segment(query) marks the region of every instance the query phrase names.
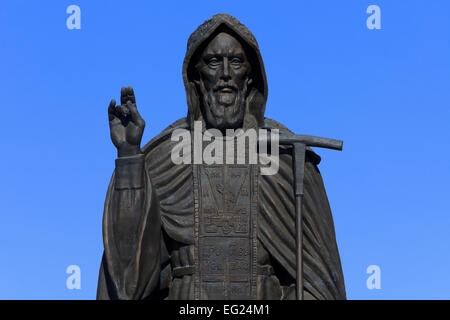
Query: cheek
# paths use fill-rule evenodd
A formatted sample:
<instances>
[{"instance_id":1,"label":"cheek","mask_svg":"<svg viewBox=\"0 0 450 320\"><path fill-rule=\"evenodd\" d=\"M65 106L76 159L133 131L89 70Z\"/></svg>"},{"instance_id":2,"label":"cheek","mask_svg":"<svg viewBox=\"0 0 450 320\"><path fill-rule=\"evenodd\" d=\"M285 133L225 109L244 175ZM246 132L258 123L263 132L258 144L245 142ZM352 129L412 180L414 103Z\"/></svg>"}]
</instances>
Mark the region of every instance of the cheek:
<instances>
[{"instance_id":1,"label":"cheek","mask_svg":"<svg viewBox=\"0 0 450 320\"><path fill-rule=\"evenodd\" d=\"M242 88L243 85L245 80L246 80L248 72L248 69L244 66L238 69L233 69L232 75L233 79L238 86Z\"/></svg>"},{"instance_id":2,"label":"cheek","mask_svg":"<svg viewBox=\"0 0 450 320\"><path fill-rule=\"evenodd\" d=\"M202 70L201 74L205 85L205 88L208 90L219 80L219 76L217 71L216 70L212 70L208 68L209 69L203 70Z\"/></svg>"},{"instance_id":3,"label":"cheek","mask_svg":"<svg viewBox=\"0 0 450 320\"><path fill-rule=\"evenodd\" d=\"M246 73L244 72L238 71L233 74L233 79L237 86L238 85L241 89L243 85L246 78Z\"/></svg>"}]
</instances>

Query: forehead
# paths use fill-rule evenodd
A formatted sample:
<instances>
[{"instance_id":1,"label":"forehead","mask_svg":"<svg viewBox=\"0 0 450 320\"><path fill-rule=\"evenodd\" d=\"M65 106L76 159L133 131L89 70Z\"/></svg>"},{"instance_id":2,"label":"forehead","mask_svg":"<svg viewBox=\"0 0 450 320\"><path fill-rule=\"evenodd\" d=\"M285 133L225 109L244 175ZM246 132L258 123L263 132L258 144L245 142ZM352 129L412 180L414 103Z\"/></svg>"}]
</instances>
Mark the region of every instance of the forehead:
<instances>
[{"instance_id":1,"label":"forehead","mask_svg":"<svg viewBox=\"0 0 450 320\"><path fill-rule=\"evenodd\" d=\"M240 53L244 53L244 50L240 42L236 38L231 35L227 33L221 32L214 37L205 49L203 54L213 54Z\"/></svg>"}]
</instances>

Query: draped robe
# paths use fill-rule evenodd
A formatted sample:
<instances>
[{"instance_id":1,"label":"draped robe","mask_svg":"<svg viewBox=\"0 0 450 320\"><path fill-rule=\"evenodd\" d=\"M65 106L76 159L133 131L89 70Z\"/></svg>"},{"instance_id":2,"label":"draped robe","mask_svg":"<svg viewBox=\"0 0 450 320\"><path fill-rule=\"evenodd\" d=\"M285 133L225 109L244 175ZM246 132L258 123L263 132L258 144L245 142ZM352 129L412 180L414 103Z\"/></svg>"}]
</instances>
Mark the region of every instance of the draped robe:
<instances>
[{"instance_id":1,"label":"draped robe","mask_svg":"<svg viewBox=\"0 0 450 320\"><path fill-rule=\"evenodd\" d=\"M171 270L169 254L167 247L167 237L181 244L194 244L194 204L192 174L192 165L186 164L176 165L170 160L171 151L175 144L170 139L170 133L176 128L187 128L186 119L181 119L164 131L143 148L145 161L142 170L144 183L142 188L122 188L123 181L117 182L116 172L112 177L105 202L104 227L105 250L100 271L98 294L98 299L127 299L168 298L160 293L171 287ZM303 213L304 235L303 245L304 267L304 291L306 299L345 299L345 290L331 212L322 179L317 166L320 159L312 150L308 150L305 166ZM293 176L292 154L290 148L285 148L280 151L280 164L278 173L274 175L262 175L259 180L258 227L258 239L264 248L293 280L296 272L295 260L295 202ZM121 239L114 228L115 216L122 214L133 216L133 211L143 212L139 225L128 249L133 254L122 264L119 257L120 246L129 239ZM278 128L282 134L290 132L274 120L266 119L266 128ZM292 281L289 292L284 298L292 298L295 291L295 281ZM186 298L194 298L187 294Z\"/></svg>"}]
</instances>

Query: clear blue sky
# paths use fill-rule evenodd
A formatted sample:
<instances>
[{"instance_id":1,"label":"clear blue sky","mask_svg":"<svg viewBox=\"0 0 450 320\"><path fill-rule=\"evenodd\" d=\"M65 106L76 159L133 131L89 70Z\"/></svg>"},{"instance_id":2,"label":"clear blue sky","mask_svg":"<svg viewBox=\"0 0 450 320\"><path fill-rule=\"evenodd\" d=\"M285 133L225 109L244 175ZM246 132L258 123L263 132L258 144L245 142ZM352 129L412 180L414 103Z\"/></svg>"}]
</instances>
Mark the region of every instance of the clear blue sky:
<instances>
[{"instance_id":1,"label":"clear blue sky","mask_svg":"<svg viewBox=\"0 0 450 320\"><path fill-rule=\"evenodd\" d=\"M450 2L446 0L362 1L159 1L2 1L0 12L0 88L2 120L0 126L1 145L0 170L0 299L95 299L98 271L103 248L101 234L102 211L107 185L114 167L115 150L109 139L107 108L110 98L118 99L122 85L135 87L138 106L147 124L143 139L145 143L175 120L184 116L187 110L181 71L188 36L202 22L214 14L224 12L234 15L250 28L259 42L269 81L269 97L266 116L276 119L298 133L337 138L345 141L343 152L317 150L324 160L320 165L333 213L348 295L349 299L450 299L450 191L450 129ZM82 290L66 290L66 267L73 264L81 266ZM72 3L81 7L81 30L67 30L65 9ZM381 30L368 30L366 9L371 3L381 7ZM366 268L373 264L381 267L381 290L368 290Z\"/></svg>"}]
</instances>

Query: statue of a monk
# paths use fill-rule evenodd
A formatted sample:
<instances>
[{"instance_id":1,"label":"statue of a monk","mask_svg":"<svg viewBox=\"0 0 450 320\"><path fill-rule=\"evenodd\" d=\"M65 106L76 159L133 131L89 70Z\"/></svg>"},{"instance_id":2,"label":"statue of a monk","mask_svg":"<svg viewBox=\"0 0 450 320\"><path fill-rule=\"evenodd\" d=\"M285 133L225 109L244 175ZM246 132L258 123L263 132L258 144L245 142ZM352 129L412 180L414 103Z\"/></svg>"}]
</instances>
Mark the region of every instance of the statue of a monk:
<instances>
[{"instance_id":1,"label":"statue of a monk","mask_svg":"<svg viewBox=\"0 0 450 320\"><path fill-rule=\"evenodd\" d=\"M263 129L287 134L292 133L278 122L264 117L268 89L263 61L255 38L247 28L230 15L219 14L204 22L189 38L182 73L187 96L188 112L187 117L176 121L141 149L140 145L145 123L138 112L132 87L122 88L120 106L112 99L108 110L111 138L118 151L115 168L106 196L103 223L104 252L99 275L97 299L296 299L296 261L295 206L292 149L284 146L279 147L279 167L276 174L260 175L259 164L237 164L175 163L171 157L173 149L177 144L171 137L175 129L183 129L194 135L194 124L200 123L203 131L213 130L224 132L228 129ZM303 295L305 299L346 299L343 276L331 212L324 186L318 167L321 158L308 147L305 160L303 215L303 262L304 276Z\"/></svg>"}]
</instances>

